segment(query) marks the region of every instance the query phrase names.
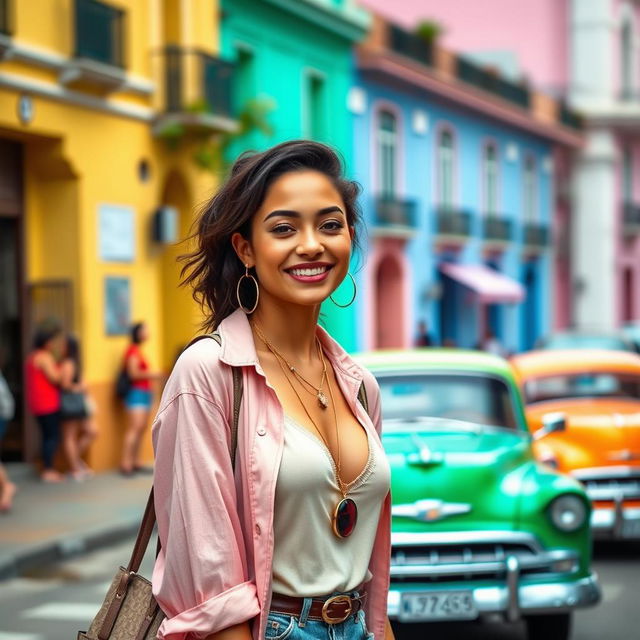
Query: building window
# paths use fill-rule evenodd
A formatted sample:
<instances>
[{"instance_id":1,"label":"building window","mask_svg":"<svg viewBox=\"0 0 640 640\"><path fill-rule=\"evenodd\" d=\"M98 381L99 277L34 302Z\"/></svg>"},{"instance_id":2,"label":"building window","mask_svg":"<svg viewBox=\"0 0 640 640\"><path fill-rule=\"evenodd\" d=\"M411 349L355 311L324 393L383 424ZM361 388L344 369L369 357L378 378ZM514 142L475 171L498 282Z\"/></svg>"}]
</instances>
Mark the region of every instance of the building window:
<instances>
[{"instance_id":1,"label":"building window","mask_svg":"<svg viewBox=\"0 0 640 640\"><path fill-rule=\"evenodd\" d=\"M524 223L533 223L536 221L537 191L537 185L536 164L535 159L531 156L527 156L525 160L524 173L524 210Z\"/></svg>"},{"instance_id":2,"label":"building window","mask_svg":"<svg viewBox=\"0 0 640 640\"><path fill-rule=\"evenodd\" d=\"M75 7L75 57L86 58L109 65L120 67L124 67L124 47L123 43L124 29L124 11L95 0L76 0Z\"/></svg>"},{"instance_id":3,"label":"building window","mask_svg":"<svg viewBox=\"0 0 640 640\"><path fill-rule=\"evenodd\" d=\"M325 134L325 82L324 77L320 74L315 72L307 73L306 84L306 118L305 129L306 137L315 140L322 140Z\"/></svg>"},{"instance_id":4,"label":"building window","mask_svg":"<svg viewBox=\"0 0 640 640\"><path fill-rule=\"evenodd\" d=\"M484 146L483 169L484 210L486 215L493 216L497 214L498 206L498 162L496 145L491 143Z\"/></svg>"},{"instance_id":5,"label":"building window","mask_svg":"<svg viewBox=\"0 0 640 640\"><path fill-rule=\"evenodd\" d=\"M624 202L629 203L633 201L633 159L630 147L625 147L623 150L622 164L623 162L622 171L622 189Z\"/></svg>"},{"instance_id":6,"label":"building window","mask_svg":"<svg viewBox=\"0 0 640 640\"><path fill-rule=\"evenodd\" d=\"M438 143L438 157L437 161L438 173L438 193L439 203L442 208L452 208L454 200L454 155L453 136L451 132L445 129L440 132Z\"/></svg>"},{"instance_id":7,"label":"building window","mask_svg":"<svg viewBox=\"0 0 640 640\"><path fill-rule=\"evenodd\" d=\"M620 79L622 99L627 100L633 98L633 51L634 47L633 26L630 18L628 17L623 21L620 38L620 71L621 75Z\"/></svg>"},{"instance_id":8,"label":"building window","mask_svg":"<svg viewBox=\"0 0 640 640\"><path fill-rule=\"evenodd\" d=\"M397 179L397 120L394 114L387 110L379 111L378 122L378 157L379 167L378 176L380 188L380 196L392 198L396 195Z\"/></svg>"}]
</instances>

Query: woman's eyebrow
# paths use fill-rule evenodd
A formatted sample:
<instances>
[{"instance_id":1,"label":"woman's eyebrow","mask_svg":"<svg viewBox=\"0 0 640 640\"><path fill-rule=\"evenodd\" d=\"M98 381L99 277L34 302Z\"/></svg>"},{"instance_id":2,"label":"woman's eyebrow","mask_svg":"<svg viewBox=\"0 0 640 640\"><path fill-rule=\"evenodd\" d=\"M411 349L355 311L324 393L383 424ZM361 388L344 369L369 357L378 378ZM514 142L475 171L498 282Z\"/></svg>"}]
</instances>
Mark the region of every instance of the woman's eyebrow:
<instances>
[{"instance_id":1,"label":"woman's eyebrow","mask_svg":"<svg viewBox=\"0 0 640 640\"><path fill-rule=\"evenodd\" d=\"M265 217L264 222L273 217L280 216L294 218L299 218L302 216L299 212L292 210L274 210ZM328 213L337 212L344 213L340 207L336 205L328 206L317 211L316 215L323 215Z\"/></svg>"}]
</instances>

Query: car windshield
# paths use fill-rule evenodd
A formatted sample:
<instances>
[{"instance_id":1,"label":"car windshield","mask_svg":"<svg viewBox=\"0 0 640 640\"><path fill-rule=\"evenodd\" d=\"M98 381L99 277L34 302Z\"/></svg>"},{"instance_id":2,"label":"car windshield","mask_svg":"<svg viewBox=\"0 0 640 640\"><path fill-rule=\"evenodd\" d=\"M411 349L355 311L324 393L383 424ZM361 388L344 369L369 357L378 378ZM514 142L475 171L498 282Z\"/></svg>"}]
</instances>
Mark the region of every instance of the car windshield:
<instances>
[{"instance_id":1,"label":"car windshield","mask_svg":"<svg viewBox=\"0 0 640 640\"><path fill-rule=\"evenodd\" d=\"M525 382L524 391L526 402L529 403L566 398L585 397L618 397L636 399L640 399L640 376L606 372L597 372L593 373L585 372L551 376L532 379Z\"/></svg>"},{"instance_id":2,"label":"car windshield","mask_svg":"<svg viewBox=\"0 0 640 640\"><path fill-rule=\"evenodd\" d=\"M480 375L448 374L414 374L382 375L378 377L381 393L381 403L384 420L404 419L409 420L421 417L435 417L514 429L518 427L512 399L506 382L492 377Z\"/></svg>"},{"instance_id":3,"label":"car windshield","mask_svg":"<svg viewBox=\"0 0 640 640\"><path fill-rule=\"evenodd\" d=\"M547 349L593 349L616 350L632 350L630 345L625 340L615 336L579 334L558 334L549 337L542 342L542 348Z\"/></svg>"}]
</instances>

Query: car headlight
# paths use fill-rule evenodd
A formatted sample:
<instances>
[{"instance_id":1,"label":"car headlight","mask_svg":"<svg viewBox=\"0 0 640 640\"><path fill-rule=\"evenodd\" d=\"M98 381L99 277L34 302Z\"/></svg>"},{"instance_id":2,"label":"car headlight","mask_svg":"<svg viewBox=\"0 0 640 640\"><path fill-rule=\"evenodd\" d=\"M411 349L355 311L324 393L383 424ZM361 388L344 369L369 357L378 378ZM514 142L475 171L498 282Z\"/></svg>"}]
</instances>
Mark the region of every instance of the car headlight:
<instances>
[{"instance_id":1,"label":"car headlight","mask_svg":"<svg viewBox=\"0 0 640 640\"><path fill-rule=\"evenodd\" d=\"M551 503L549 509L549 516L555 527L564 532L573 532L581 528L585 522L587 517L587 509L583 500L578 496L571 494L565 494L554 499Z\"/></svg>"}]
</instances>

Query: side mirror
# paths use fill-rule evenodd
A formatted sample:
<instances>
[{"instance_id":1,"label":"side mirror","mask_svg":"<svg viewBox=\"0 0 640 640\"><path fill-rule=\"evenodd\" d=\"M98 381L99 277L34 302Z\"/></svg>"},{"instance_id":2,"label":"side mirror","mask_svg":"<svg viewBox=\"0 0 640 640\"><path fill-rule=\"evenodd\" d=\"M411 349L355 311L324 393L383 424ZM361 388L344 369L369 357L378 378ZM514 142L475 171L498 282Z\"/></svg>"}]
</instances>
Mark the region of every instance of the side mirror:
<instances>
[{"instance_id":1,"label":"side mirror","mask_svg":"<svg viewBox=\"0 0 640 640\"><path fill-rule=\"evenodd\" d=\"M533 439L536 440L543 438L552 433L556 433L565 431L567 426L566 414L559 412L554 412L543 415L542 422L544 423L542 428L533 433Z\"/></svg>"}]
</instances>

